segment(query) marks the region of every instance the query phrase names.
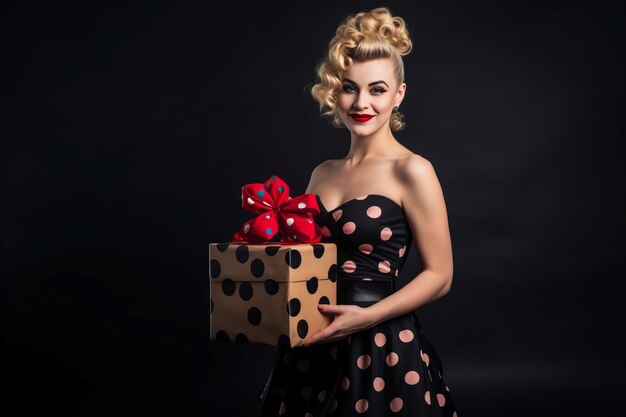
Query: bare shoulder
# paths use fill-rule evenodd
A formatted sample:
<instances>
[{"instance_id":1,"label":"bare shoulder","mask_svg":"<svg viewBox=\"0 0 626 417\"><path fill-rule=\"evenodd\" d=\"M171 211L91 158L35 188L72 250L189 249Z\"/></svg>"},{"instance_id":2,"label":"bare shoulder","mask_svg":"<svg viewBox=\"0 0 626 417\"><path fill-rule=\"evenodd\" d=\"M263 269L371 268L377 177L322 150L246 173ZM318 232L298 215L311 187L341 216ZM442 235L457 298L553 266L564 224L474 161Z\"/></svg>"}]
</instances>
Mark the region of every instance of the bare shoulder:
<instances>
[{"instance_id":1,"label":"bare shoulder","mask_svg":"<svg viewBox=\"0 0 626 417\"><path fill-rule=\"evenodd\" d=\"M336 164L336 160L330 159L324 161L320 163L314 168L313 172L316 173L322 173L327 170L335 166Z\"/></svg>"},{"instance_id":2,"label":"bare shoulder","mask_svg":"<svg viewBox=\"0 0 626 417\"><path fill-rule=\"evenodd\" d=\"M319 179L322 175L323 177L324 172L328 170L329 165L329 161L323 161L314 167L310 174L311 180Z\"/></svg>"},{"instance_id":3,"label":"bare shoulder","mask_svg":"<svg viewBox=\"0 0 626 417\"><path fill-rule=\"evenodd\" d=\"M341 166L342 160L338 159L330 159L322 162L315 167L311 173L311 177L320 180L324 178L329 175L331 175Z\"/></svg>"},{"instance_id":4,"label":"bare shoulder","mask_svg":"<svg viewBox=\"0 0 626 417\"><path fill-rule=\"evenodd\" d=\"M413 185L418 182L430 179L435 175L434 168L431 162L423 156L413 153L400 159L399 158L396 168L397 173L399 174L402 182L407 185Z\"/></svg>"},{"instance_id":5,"label":"bare shoulder","mask_svg":"<svg viewBox=\"0 0 626 417\"><path fill-rule=\"evenodd\" d=\"M442 195L442 190L433 165L429 160L422 156L416 154L412 154L399 162L397 170L403 189L402 201L404 206L411 208L415 208L427 204L431 204L441 199Z\"/></svg>"},{"instance_id":6,"label":"bare shoulder","mask_svg":"<svg viewBox=\"0 0 626 417\"><path fill-rule=\"evenodd\" d=\"M317 184L323 181L324 178L327 177L332 170L336 165L336 160L327 160L320 163L313 169L311 173L309 183L306 192L311 194L311 190L316 188Z\"/></svg>"}]
</instances>

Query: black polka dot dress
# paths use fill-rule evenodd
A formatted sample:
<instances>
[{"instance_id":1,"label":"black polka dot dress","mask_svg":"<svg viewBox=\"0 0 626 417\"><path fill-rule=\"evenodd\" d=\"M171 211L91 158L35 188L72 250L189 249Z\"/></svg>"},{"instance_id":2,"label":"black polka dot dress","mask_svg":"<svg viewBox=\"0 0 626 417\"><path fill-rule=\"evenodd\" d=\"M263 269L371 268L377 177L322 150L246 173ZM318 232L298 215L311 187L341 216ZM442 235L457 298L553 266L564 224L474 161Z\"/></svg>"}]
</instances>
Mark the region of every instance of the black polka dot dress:
<instances>
[{"instance_id":1,"label":"black polka dot dress","mask_svg":"<svg viewBox=\"0 0 626 417\"><path fill-rule=\"evenodd\" d=\"M424 334L415 312L392 319L338 341L316 344L305 347L278 347L274 365L266 385L260 397L259 416L319 417L326 416L443 416L458 417L449 388L443 378L443 368L435 350ZM315 219L322 229L322 241L336 243L338 251L337 303L369 306L395 291L395 281L406 259L413 238L402 207L386 196L375 194L368 194L346 202L328 212L317 195L320 213Z\"/></svg>"}]
</instances>

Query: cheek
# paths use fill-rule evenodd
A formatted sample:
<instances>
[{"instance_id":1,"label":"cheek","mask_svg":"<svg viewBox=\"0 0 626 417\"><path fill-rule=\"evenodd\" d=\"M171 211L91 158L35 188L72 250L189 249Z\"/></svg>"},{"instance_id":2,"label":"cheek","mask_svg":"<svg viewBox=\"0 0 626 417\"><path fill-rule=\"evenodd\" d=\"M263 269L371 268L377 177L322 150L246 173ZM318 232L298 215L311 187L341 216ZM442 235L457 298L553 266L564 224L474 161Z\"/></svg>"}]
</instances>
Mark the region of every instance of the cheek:
<instances>
[{"instance_id":1,"label":"cheek","mask_svg":"<svg viewBox=\"0 0 626 417\"><path fill-rule=\"evenodd\" d=\"M391 112L393 108L393 98L386 98L384 99L379 100L375 103L373 103L373 105L377 112L382 113L384 113Z\"/></svg>"},{"instance_id":2,"label":"cheek","mask_svg":"<svg viewBox=\"0 0 626 417\"><path fill-rule=\"evenodd\" d=\"M337 104L340 109L344 111L352 106L352 101L350 100L350 96L348 96L344 94L340 94L337 99Z\"/></svg>"}]
</instances>

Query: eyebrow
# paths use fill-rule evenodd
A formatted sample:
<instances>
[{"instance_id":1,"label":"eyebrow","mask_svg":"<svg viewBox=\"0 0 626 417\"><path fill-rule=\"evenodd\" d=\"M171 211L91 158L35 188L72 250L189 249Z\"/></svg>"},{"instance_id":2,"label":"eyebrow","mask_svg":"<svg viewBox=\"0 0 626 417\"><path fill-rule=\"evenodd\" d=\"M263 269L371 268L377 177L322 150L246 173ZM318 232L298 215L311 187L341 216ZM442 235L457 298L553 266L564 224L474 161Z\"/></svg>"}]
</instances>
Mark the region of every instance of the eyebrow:
<instances>
[{"instance_id":1,"label":"eyebrow","mask_svg":"<svg viewBox=\"0 0 626 417\"><path fill-rule=\"evenodd\" d=\"M389 86L386 82L382 80L377 80L379 81L375 81L368 84L368 86L372 86L381 83L385 84L388 88ZM343 81L345 81L349 82L353 84L358 84L352 80L347 78L343 78Z\"/></svg>"}]
</instances>

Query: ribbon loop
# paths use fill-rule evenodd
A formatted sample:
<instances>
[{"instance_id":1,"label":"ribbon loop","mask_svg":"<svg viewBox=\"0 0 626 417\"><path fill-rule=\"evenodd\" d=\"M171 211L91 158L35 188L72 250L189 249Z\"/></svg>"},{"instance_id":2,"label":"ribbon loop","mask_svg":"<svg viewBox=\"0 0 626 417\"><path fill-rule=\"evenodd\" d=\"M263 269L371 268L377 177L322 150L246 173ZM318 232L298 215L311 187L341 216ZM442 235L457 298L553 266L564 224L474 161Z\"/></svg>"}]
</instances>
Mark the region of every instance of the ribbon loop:
<instances>
[{"instance_id":1,"label":"ribbon loop","mask_svg":"<svg viewBox=\"0 0 626 417\"><path fill-rule=\"evenodd\" d=\"M252 183L242 186L242 208L257 214L256 217L244 223L238 232L233 235L233 241L256 244L270 241L276 234L280 235L280 243L316 243L321 241L321 229L313 218L321 212L314 194L304 194L294 197L289 197L289 185L276 175L273 175L263 183Z\"/></svg>"}]
</instances>

